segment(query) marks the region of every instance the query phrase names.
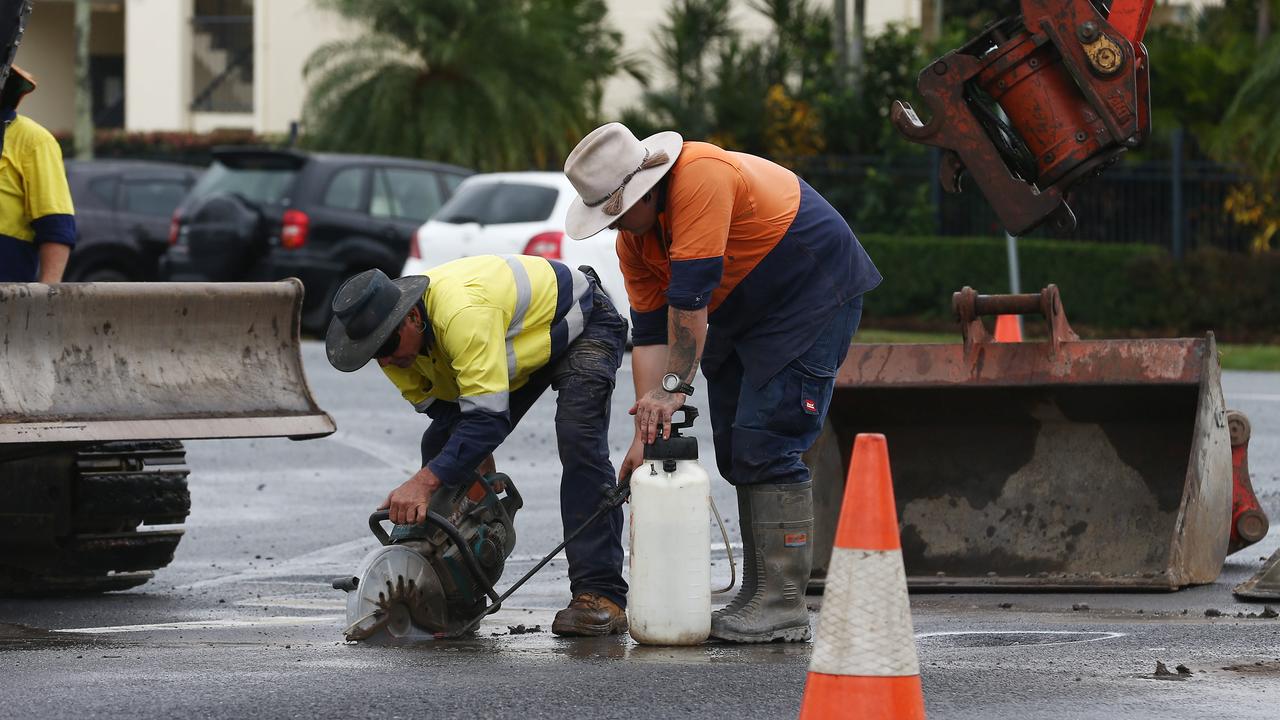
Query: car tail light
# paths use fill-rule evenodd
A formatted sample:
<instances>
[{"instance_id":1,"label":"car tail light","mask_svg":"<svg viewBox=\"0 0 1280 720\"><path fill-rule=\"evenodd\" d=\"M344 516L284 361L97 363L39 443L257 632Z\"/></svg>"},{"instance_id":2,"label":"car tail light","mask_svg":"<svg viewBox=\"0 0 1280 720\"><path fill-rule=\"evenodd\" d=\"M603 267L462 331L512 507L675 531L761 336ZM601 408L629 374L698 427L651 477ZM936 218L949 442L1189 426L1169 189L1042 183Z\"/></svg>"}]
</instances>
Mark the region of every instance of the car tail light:
<instances>
[{"instance_id":1,"label":"car tail light","mask_svg":"<svg viewBox=\"0 0 1280 720\"><path fill-rule=\"evenodd\" d=\"M564 233L559 231L550 231L535 235L529 240L524 249L523 254L543 257L549 259L561 259L561 249Z\"/></svg>"},{"instance_id":2,"label":"car tail light","mask_svg":"<svg viewBox=\"0 0 1280 720\"><path fill-rule=\"evenodd\" d=\"M178 240L180 228L181 217L179 211L175 210L172 216L169 229L168 242L170 246L176 245Z\"/></svg>"},{"instance_id":3,"label":"car tail light","mask_svg":"<svg viewBox=\"0 0 1280 720\"><path fill-rule=\"evenodd\" d=\"M283 216L283 224L281 234L281 246L286 249L294 249L302 247L306 243L309 226L309 219L305 212L297 210L287 210Z\"/></svg>"},{"instance_id":4,"label":"car tail light","mask_svg":"<svg viewBox=\"0 0 1280 720\"><path fill-rule=\"evenodd\" d=\"M414 259L421 259L421 254L419 245L421 232L422 228L420 227L413 232L409 248L408 257Z\"/></svg>"}]
</instances>

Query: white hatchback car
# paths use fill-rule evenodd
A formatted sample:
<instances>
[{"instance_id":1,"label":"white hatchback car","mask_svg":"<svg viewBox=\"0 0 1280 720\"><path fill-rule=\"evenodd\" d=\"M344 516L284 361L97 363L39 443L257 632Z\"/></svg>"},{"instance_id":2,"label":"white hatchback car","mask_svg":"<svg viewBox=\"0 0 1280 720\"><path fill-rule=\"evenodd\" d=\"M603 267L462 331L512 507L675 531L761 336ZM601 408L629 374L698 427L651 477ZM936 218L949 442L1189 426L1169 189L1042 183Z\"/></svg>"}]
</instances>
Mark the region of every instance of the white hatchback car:
<instances>
[{"instance_id":1,"label":"white hatchback car","mask_svg":"<svg viewBox=\"0 0 1280 720\"><path fill-rule=\"evenodd\" d=\"M460 184L452 197L414 235L402 275L421 274L430 268L458 258L486 254L527 254L558 260L573 267L588 265L595 269L604 287L621 315L629 321L629 306L615 249L616 231L606 230L580 241L574 241L565 234L566 216L570 203L577 193L562 172L512 172L471 175Z\"/></svg>"}]
</instances>

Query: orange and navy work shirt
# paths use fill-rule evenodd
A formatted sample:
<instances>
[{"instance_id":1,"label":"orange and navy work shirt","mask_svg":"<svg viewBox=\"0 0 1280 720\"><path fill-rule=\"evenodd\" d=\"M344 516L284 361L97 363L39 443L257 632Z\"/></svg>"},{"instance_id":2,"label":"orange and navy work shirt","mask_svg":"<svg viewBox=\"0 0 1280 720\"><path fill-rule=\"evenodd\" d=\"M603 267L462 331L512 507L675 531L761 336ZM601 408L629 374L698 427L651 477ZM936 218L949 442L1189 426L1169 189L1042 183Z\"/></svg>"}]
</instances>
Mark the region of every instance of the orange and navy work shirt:
<instances>
[{"instance_id":1,"label":"orange and navy work shirt","mask_svg":"<svg viewBox=\"0 0 1280 720\"><path fill-rule=\"evenodd\" d=\"M0 161L0 282L34 282L38 277L38 245L51 242L74 246L76 238L74 211L60 148L53 136L36 122L10 111L6 124Z\"/></svg>"},{"instance_id":2,"label":"orange and navy work shirt","mask_svg":"<svg viewBox=\"0 0 1280 720\"><path fill-rule=\"evenodd\" d=\"M835 309L877 286L882 278L844 219L815 191L790 170L764 159L699 142L685 142L659 196L659 216L655 228L642 236L620 231L616 248L632 310L633 342L638 345L667 343L667 307L688 310L708 308L710 326L702 370L708 374L728 352L738 352L748 381L758 387L807 349Z\"/></svg>"}]
</instances>

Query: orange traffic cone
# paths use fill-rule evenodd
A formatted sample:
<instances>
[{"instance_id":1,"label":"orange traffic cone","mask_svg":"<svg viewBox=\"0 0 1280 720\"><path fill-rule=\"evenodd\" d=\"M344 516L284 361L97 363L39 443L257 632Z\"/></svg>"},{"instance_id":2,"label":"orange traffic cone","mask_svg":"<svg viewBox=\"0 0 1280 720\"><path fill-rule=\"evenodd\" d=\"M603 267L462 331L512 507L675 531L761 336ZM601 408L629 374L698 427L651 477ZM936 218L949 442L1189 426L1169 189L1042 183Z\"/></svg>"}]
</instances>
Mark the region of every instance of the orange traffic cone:
<instances>
[{"instance_id":1,"label":"orange traffic cone","mask_svg":"<svg viewBox=\"0 0 1280 720\"><path fill-rule=\"evenodd\" d=\"M840 718L911 720L925 718L923 694L915 645L885 436L878 434L859 434L855 441L850 470L824 593L824 597L800 715L801 720Z\"/></svg>"},{"instance_id":2,"label":"orange traffic cone","mask_svg":"<svg viewBox=\"0 0 1280 720\"><path fill-rule=\"evenodd\" d=\"M1022 335L1021 326L1018 315L998 315L995 328L995 341L1005 343L1017 343L1022 342Z\"/></svg>"}]
</instances>

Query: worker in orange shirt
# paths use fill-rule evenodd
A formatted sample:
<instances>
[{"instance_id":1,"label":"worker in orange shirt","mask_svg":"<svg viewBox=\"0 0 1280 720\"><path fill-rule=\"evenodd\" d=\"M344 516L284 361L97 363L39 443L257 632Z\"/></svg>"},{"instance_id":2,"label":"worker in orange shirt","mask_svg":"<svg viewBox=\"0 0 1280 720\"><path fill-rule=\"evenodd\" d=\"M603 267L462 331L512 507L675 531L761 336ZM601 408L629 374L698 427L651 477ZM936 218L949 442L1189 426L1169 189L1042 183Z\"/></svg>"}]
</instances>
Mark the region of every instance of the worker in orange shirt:
<instances>
[{"instance_id":1,"label":"worker in orange shirt","mask_svg":"<svg viewBox=\"0 0 1280 720\"><path fill-rule=\"evenodd\" d=\"M737 490L746 569L742 587L730 605L713 613L711 636L728 642L806 641L811 635L803 593L811 570L812 482L801 457L819 435L830 403L836 374L861 318L863 294L877 286L882 278L844 219L811 187L791 171L765 159L699 142L685 142L677 132L662 132L640 141L622 124L609 123L588 134L566 158L565 172L579 194L568 211L567 233L578 240L609 228L618 230L617 251L632 311L635 437L620 470L625 477L642 461L644 444L670 432L670 417L685 401L699 364L706 382L718 470Z\"/></svg>"}]
</instances>

